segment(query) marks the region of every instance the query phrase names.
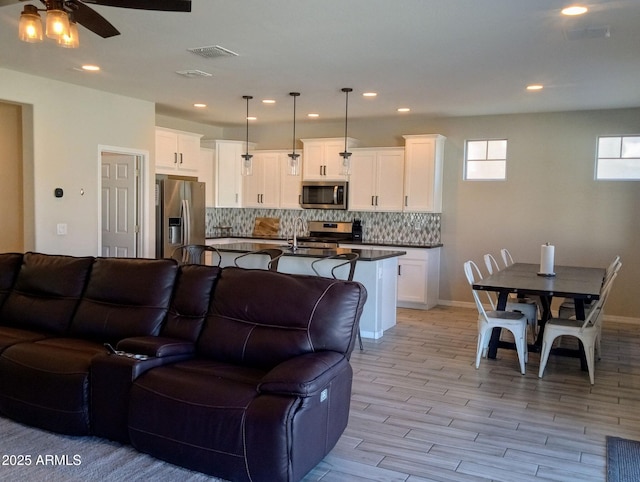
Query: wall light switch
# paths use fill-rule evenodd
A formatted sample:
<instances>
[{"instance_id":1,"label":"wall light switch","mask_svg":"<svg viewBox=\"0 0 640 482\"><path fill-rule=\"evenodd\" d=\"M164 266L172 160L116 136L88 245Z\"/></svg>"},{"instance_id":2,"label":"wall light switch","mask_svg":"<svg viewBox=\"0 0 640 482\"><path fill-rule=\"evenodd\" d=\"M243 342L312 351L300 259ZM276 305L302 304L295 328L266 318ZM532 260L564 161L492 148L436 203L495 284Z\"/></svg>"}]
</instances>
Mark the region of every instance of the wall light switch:
<instances>
[{"instance_id":1,"label":"wall light switch","mask_svg":"<svg viewBox=\"0 0 640 482\"><path fill-rule=\"evenodd\" d=\"M56 229L57 235L67 235L67 224L65 223L58 223Z\"/></svg>"}]
</instances>

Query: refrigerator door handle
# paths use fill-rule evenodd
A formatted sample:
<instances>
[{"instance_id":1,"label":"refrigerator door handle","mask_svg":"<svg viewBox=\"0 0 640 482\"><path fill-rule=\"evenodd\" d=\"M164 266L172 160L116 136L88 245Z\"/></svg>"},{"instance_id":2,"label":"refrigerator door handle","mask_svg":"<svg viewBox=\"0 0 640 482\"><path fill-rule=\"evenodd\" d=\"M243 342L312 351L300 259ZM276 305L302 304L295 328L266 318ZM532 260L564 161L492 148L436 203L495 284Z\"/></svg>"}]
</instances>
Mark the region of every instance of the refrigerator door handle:
<instances>
[{"instance_id":1,"label":"refrigerator door handle","mask_svg":"<svg viewBox=\"0 0 640 482\"><path fill-rule=\"evenodd\" d=\"M183 244L186 245L192 244L190 243L191 231L191 214L190 205L188 200L182 200L182 213L183 223L182 221L183 229Z\"/></svg>"}]
</instances>

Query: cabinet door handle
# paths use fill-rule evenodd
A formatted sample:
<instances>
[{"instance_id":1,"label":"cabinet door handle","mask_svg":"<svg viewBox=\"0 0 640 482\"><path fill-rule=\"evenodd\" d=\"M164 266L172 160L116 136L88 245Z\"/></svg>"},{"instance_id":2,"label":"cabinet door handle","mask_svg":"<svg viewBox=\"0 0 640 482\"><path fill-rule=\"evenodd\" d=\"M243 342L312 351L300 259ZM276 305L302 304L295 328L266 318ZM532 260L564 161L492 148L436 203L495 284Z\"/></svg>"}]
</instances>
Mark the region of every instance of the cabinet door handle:
<instances>
[{"instance_id":1,"label":"cabinet door handle","mask_svg":"<svg viewBox=\"0 0 640 482\"><path fill-rule=\"evenodd\" d=\"M376 195L375 198L375 206L378 206L378 195Z\"/></svg>"},{"instance_id":2,"label":"cabinet door handle","mask_svg":"<svg viewBox=\"0 0 640 482\"><path fill-rule=\"evenodd\" d=\"M319 169L320 169L320 174L322 177L323 173L323 166L321 165Z\"/></svg>"},{"instance_id":3,"label":"cabinet door handle","mask_svg":"<svg viewBox=\"0 0 640 482\"><path fill-rule=\"evenodd\" d=\"M405 196L405 204L404 204L406 208L408 205L408 196L409 195Z\"/></svg>"},{"instance_id":4,"label":"cabinet door handle","mask_svg":"<svg viewBox=\"0 0 640 482\"><path fill-rule=\"evenodd\" d=\"M398 276L401 276L401 265L398 265Z\"/></svg>"},{"instance_id":5,"label":"cabinet door handle","mask_svg":"<svg viewBox=\"0 0 640 482\"><path fill-rule=\"evenodd\" d=\"M177 164L178 162L178 153L176 152L174 152L174 164L178 165Z\"/></svg>"},{"instance_id":6,"label":"cabinet door handle","mask_svg":"<svg viewBox=\"0 0 640 482\"><path fill-rule=\"evenodd\" d=\"M375 205L374 203L374 199L376 197L372 195L371 200L371 205L373 206Z\"/></svg>"},{"instance_id":7,"label":"cabinet door handle","mask_svg":"<svg viewBox=\"0 0 640 482\"><path fill-rule=\"evenodd\" d=\"M180 163L182 166L183 160L183 153L180 153Z\"/></svg>"}]
</instances>

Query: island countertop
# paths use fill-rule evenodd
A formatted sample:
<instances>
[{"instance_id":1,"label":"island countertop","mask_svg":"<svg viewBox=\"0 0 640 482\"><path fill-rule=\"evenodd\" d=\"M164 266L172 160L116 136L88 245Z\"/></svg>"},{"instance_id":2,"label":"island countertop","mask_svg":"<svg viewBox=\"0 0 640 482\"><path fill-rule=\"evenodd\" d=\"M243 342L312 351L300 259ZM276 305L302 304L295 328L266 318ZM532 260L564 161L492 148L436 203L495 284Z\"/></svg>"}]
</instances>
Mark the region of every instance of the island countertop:
<instances>
[{"instance_id":1,"label":"island countertop","mask_svg":"<svg viewBox=\"0 0 640 482\"><path fill-rule=\"evenodd\" d=\"M290 256L312 258L327 258L338 254L351 253L355 253L359 254L358 261L379 261L385 259L402 256L407 253L405 251L389 250L339 248L331 249L299 247L295 252L287 246L279 246L272 244L260 243L243 242L239 243L235 243L215 245L219 252L231 252L244 253L267 249L278 248L283 250L283 256Z\"/></svg>"}]
</instances>

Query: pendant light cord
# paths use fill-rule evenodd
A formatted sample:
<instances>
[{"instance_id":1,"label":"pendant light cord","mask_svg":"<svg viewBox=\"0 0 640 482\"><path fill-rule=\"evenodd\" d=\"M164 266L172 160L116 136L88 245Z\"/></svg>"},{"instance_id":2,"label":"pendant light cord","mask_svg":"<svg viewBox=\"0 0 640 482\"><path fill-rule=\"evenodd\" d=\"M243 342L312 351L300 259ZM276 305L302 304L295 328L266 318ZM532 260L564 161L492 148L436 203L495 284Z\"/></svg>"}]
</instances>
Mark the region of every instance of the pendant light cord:
<instances>
[{"instance_id":1,"label":"pendant light cord","mask_svg":"<svg viewBox=\"0 0 640 482\"><path fill-rule=\"evenodd\" d=\"M253 156L248 153L249 131L249 100L253 98L253 96L246 95L242 97L247 100L246 101L246 133L245 154L243 155L242 156L245 161L250 161Z\"/></svg>"},{"instance_id":2,"label":"pendant light cord","mask_svg":"<svg viewBox=\"0 0 640 482\"><path fill-rule=\"evenodd\" d=\"M295 153L296 135L296 98L301 94L298 92L291 92L289 95L293 97L293 132L292 149L292 153L288 155L294 162L300 155Z\"/></svg>"},{"instance_id":3,"label":"pendant light cord","mask_svg":"<svg viewBox=\"0 0 640 482\"><path fill-rule=\"evenodd\" d=\"M344 152L339 154L346 160L350 157L351 153L347 151L347 147L348 125L348 97L349 93L354 89L351 88L342 88L342 92L345 92L345 123L344 146Z\"/></svg>"}]
</instances>

